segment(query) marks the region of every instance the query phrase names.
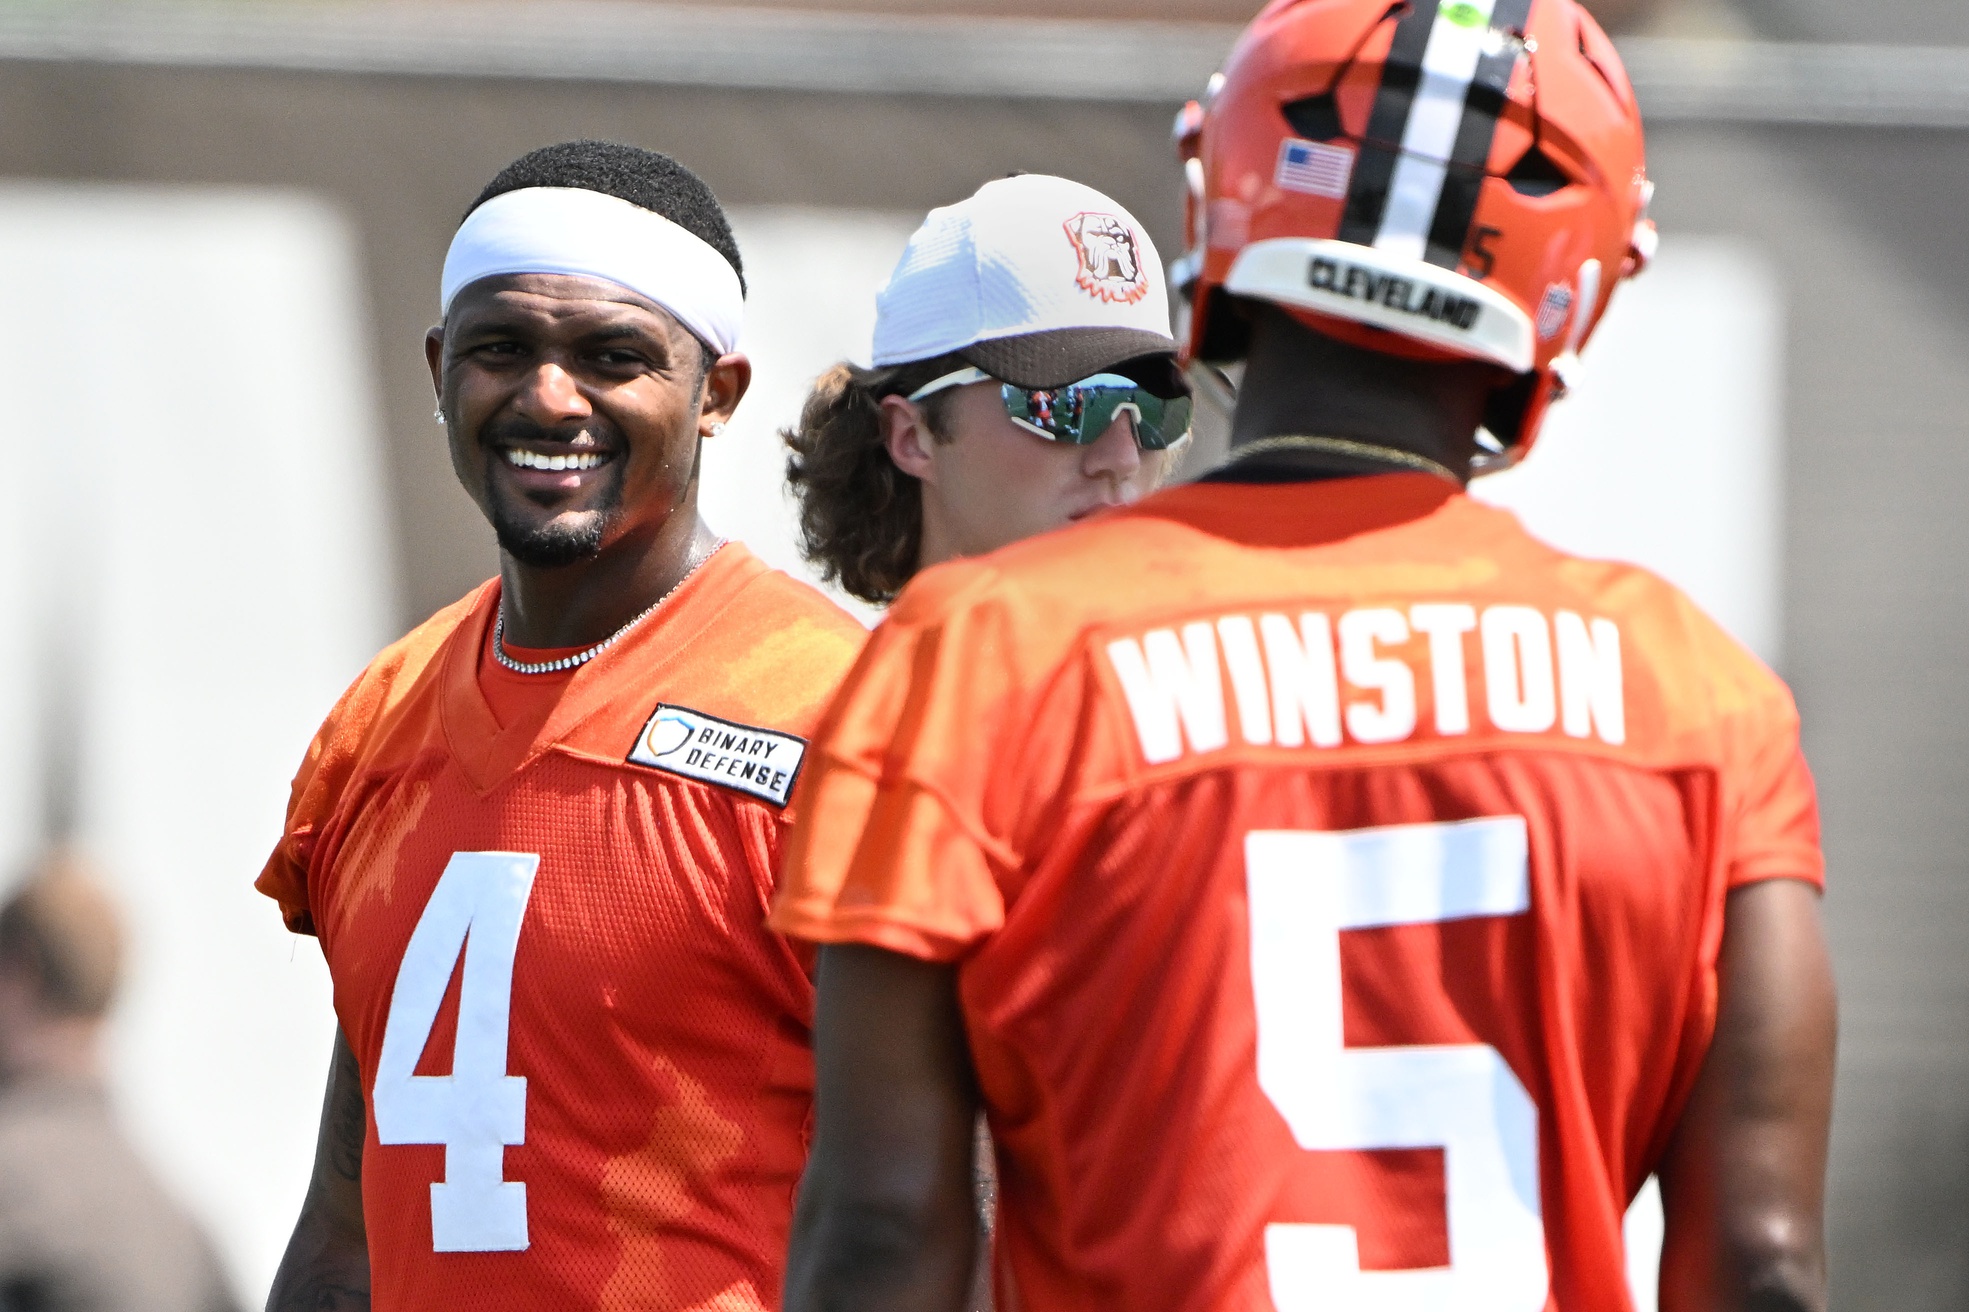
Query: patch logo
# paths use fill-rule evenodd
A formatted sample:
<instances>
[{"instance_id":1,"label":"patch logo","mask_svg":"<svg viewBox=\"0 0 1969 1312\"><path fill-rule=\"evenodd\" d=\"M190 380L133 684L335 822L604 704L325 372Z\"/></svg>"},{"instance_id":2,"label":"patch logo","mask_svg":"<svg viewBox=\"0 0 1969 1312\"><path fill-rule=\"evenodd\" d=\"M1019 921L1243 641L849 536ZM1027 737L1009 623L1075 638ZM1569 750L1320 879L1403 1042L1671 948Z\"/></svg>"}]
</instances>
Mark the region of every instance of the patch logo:
<instances>
[{"instance_id":1,"label":"patch logo","mask_svg":"<svg viewBox=\"0 0 1969 1312\"><path fill-rule=\"evenodd\" d=\"M1536 312L1535 323L1537 334L1541 340L1551 340L1563 330L1568 320L1574 297L1572 289L1564 283L1553 283L1546 289Z\"/></svg>"},{"instance_id":2,"label":"patch logo","mask_svg":"<svg viewBox=\"0 0 1969 1312\"><path fill-rule=\"evenodd\" d=\"M795 736L731 722L685 708L659 703L626 759L632 763L743 792L784 808L787 802L806 749L805 741Z\"/></svg>"},{"instance_id":3,"label":"patch logo","mask_svg":"<svg viewBox=\"0 0 1969 1312\"><path fill-rule=\"evenodd\" d=\"M1080 212L1063 225L1074 246L1078 259L1077 285L1094 298L1112 303L1135 304L1148 293L1148 280L1137 237L1129 225L1116 215L1099 212Z\"/></svg>"}]
</instances>

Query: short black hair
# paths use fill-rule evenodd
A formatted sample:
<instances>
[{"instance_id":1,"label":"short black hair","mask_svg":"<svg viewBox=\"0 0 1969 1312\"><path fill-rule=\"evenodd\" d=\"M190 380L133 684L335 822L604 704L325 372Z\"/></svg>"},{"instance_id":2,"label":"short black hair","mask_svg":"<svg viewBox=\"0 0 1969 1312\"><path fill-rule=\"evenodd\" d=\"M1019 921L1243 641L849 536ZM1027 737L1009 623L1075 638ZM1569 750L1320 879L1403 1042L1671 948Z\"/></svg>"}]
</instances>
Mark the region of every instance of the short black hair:
<instances>
[{"instance_id":1,"label":"short black hair","mask_svg":"<svg viewBox=\"0 0 1969 1312\"><path fill-rule=\"evenodd\" d=\"M667 155L626 144L594 140L577 140L535 149L508 164L481 192L460 220L492 198L516 190L541 187L582 189L613 196L658 214L700 238L726 258L739 277L742 293L746 288L742 261L728 218L709 186L695 173Z\"/></svg>"}]
</instances>

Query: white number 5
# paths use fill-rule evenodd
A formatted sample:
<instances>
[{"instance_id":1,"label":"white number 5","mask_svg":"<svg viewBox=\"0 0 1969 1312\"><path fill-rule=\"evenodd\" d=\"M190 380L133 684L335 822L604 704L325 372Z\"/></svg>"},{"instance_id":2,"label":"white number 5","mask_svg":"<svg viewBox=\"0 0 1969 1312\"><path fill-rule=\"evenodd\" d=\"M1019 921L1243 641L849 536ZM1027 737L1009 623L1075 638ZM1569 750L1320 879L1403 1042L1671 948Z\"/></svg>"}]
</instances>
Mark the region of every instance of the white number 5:
<instances>
[{"instance_id":1,"label":"white number 5","mask_svg":"<svg viewBox=\"0 0 1969 1312\"><path fill-rule=\"evenodd\" d=\"M503 1181L504 1146L524 1143L526 1079L506 1074L513 969L521 923L539 861L537 854L461 851L452 855L411 936L395 981L372 1097L381 1144L442 1144L445 1149L445 1180L430 1186L433 1247L440 1252L521 1250L528 1246L525 1184ZM414 1075L461 952L464 958L456 1038L450 1076Z\"/></svg>"},{"instance_id":2,"label":"white number 5","mask_svg":"<svg viewBox=\"0 0 1969 1312\"><path fill-rule=\"evenodd\" d=\"M1305 1150L1356 1150L1441 1147L1445 1158L1449 1268L1361 1271L1356 1230L1349 1225L1268 1224L1265 1247L1271 1293L1279 1312L1452 1309L1458 1312L1539 1312L1550 1281L1541 1216L1536 1106L1497 1050L1481 1044L1347 1049L1343 1045L1340 931L1526 913L1530 907L1526 828L1520 816L1339 832L1259 831L1246 836L1246 855L1260 1084Z\"/></svg>"}]
</instances>

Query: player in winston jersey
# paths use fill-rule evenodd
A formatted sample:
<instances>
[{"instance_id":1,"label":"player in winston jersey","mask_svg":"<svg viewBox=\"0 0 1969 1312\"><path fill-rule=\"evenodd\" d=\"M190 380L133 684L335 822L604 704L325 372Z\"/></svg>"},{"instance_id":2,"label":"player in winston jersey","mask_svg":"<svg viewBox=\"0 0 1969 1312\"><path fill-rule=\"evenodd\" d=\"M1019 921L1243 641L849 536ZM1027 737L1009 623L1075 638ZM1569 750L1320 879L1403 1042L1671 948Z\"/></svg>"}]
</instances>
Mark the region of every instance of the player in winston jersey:
<instances>
[{"instance_id":1,"label":"player in winston jersey","mask_svg":"<svg viewBox=\"0 0 1969 1312\"><path fill-rule=\"evenodd\" d=\"M456 472L497 533L501 574L381 654L329 715L295 779L285 833L258 882L296 931L318 935L334 981L339 1030L312 1185L268 1304L271 1308L760 1310L775 1305L811 1099L809 955L764 928L788 797L812 723L860 645L862 629L818 594L712 535L696 514L698 447L728 420L751 376L736 346L744 305L739 256L723 213L702 181L663 155L587 141L533 151L504 170L475 202L451 243L428 356Z\"/></svg>"},{"instance_id":2,"label":"player in winston jersey","mask_svg":"<svg viewBox=\"0 0 1969 1312\"><path fill-rule=\"evenodd\" d=\"M983 1105L999 1152L999 1305L1029 1309L1625 1311L1621 1216L1647 1175L1659 1173L1667 1216L1660 1293L1664 1309L1823 1307L1822 1200L1835 1010L1816 903L1823 877L1814 794L1787 689L1671 587L1637 568L1565 557L1462 491L1478 470L1521 456L1616 283L1651 253L1639 115L1614 50L1573 0L1386 5L1383 0L1279 0L1256 18L1204 105L1180 122L1190 193L1187 350L1202 362L1245 361L1229 464L1210 478L997 553L928 570L904 589L818 730L772 923L821 943L816 1136L788 1263L787 1308L954 1309L969 1248L965 1156L972 1110Z\"/></svg>"}]
</instances>

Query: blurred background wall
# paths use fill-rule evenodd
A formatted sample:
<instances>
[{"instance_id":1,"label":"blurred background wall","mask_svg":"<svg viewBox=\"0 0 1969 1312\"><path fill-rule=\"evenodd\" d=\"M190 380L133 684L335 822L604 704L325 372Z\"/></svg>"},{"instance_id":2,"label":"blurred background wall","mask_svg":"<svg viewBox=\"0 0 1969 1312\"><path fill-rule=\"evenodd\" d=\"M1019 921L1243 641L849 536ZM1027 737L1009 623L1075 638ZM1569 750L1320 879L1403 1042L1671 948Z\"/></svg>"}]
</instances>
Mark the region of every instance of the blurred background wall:
<instances>
[{"instance_id":1,"label":"blurred background wall","mask_svg":"<svg viewBox=\"0 0 1969 1312\"><path fill-rule=\"evenodd\" d=\"M138 971L117 1040L118 1091L141 1140L219 1235L249 1303L263 1290L303 1186L332 1021L318 951L288 939L250 887L310 728L375 647L492 571L491 539L450 477L421 355L446 239L478 187L523 149L576 135L627 140L677 154L734 206L755 292L748 341L760 382L706 466L706 513L776 562L797 569L774 439L816 369L866 348L874 289L920 213L1012 168L1068 173L1116 195L1175 253L1181 196L1167 141L1172 112L1212 71L1256 0L778 0L746 12L655 7L632 0L473 0L323 5L290 0L195 4L14 2L1 7L0 260L9 294L0 365L16 396L7 611L28 620L0 712L18 747L0 760L0 851L16 859L50 836L78 836L111 866L138 921ZM1563 545L1640 559L1681 581L1793 682L1820 782L1833 880L1827 907L1845 1002L1832 1206L1835 1297L1841 1307L1969 1307L1969 871L1964 868L1969 702L1954 669L1969 641L1965 593L1969 266L1959 255L1969 180L1969 6L1937 0L1603 0L1641 91L1665 244L1661 267L1618 297L1582 388L1529 466L1489 490Z\"/></svg>"}]
</instances>

